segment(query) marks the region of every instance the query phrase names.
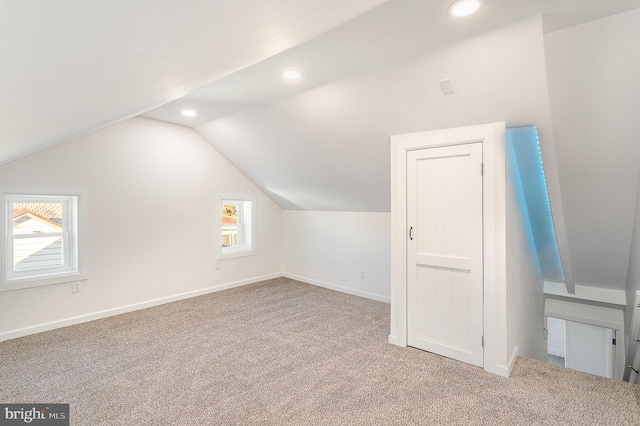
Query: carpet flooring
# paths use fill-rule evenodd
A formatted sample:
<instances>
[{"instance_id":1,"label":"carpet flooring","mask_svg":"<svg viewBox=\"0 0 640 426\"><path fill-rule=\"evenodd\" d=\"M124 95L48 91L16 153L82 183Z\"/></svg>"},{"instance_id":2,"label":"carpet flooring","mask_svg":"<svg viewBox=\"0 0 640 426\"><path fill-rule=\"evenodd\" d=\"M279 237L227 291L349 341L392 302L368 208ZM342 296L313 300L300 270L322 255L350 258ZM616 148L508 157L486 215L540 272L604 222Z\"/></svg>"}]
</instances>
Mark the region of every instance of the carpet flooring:
<instances>
[{"instance_id":1,"label":"carpet flooring","mask_svg":"<svg viewBox=\"0 0 640 426\"><path fill-rule=\"evenodd\" d=\"M474 425L640 425L640 387L595 376L520 357L509 379L486 373L482 369L422 351L388 345L389 305L282 278L276 279L0 343L0 403L70 403L71 425Z\"/></svg>"}]
</instances>

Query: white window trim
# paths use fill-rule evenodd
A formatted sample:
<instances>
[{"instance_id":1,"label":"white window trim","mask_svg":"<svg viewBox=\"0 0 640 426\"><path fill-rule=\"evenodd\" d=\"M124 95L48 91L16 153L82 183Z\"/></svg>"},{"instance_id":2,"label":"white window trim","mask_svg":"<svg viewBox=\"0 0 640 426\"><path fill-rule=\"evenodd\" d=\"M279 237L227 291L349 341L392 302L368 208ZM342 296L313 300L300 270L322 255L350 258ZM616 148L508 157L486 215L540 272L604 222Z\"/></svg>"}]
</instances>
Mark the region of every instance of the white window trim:
<instances>
[{"instance_id":1,"label":"white window trim","mask_svg":"<svg viewBox=\"0 0 640 426\"><path fill-rule=\"evenodd\" d=\"M255 195L222 194L218 194L216 206L216 234L217 256L217 260L227 259L245 256L255 255L256 251L256 228L257 216L256 199ZM239 201L246 201L251 202L251 209L250 213L251 219L251 224L244 224L244 227L250 226L249 237L250 235L250 247L230 248L223 250L221 238L222 238L222 205L224 200ZM245 235L240 238L246 238L247 233L242 233Z\"/></svg>"},{"instance_id":2,"label":"white window trim","mask_svg":"<svg viewBox=\"0 0 640 426\"><path fill-rule=\"evenodd\" d=\"M0 292L16 290L86 280L87 267L86 263L87 251L86 236L87 232L86 219L86 189L76 187L38 187L0 186L0 232L3 237L0 246ZM75 221L71 223L73 236L70 242L75 245L75 255L71 262L69 270L63 270L48 273L44 269L33 275L22 277L8 273L8 236L9 226L12 226L12 214L8 214L7 201L15 196L25 196L44 201L48 196L75 197L75 204L76 214Z\"/></svg>"}]
</instances>

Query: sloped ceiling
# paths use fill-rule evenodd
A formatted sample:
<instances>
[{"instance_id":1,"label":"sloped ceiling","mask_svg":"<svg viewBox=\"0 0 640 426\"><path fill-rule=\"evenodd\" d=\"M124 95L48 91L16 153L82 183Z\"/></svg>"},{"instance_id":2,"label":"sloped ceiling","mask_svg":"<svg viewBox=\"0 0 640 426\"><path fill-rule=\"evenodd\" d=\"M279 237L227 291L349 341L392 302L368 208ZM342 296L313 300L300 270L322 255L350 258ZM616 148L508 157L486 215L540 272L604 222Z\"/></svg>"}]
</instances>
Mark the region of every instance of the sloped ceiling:
<instances>
[{"instance_id":1,"label":"sloped ceiling","mask_svg":"<svg viewBox=\"0 0 640 426\"><path fill-rule=\"evenodd\" d=\"M445 13L451 1L396 0L382 5L325 34L205 86L184 97L143 114L147 117L191 126L285 209L368 211L389 211L389 174L388 135L458 125L507 120L508 125L539 124L546 139L551 167L555 168L553 137L549 119L549 105L543 47L530 40L530 48L514 48L521 42L516 39L508 46L476 44L478 55L468 50L473 43L461 41L537 14L545 14L544 23L535 32L550 31L637 7L636 2L566 1L493 0L486 3L478 15L457 21ZM280 80L280 71L288 66L305 71L304 80L291 84ZM438 80L458 74L452 83L462 90L448 98L439 93ZM196 109L199 116L190 119L179 114L183 108ZM442 59L453 43L457 43L459 55ZM501 48L509 49L513 59L505 61ZM483 95L489 102L479 108L478 101Z\"/></svg>"},{"instance_id":2,"label":"sloped ceiling","mask_svg":"<svg viewBox=\"0 0 640 426\"><path fill-rule=\"evenodd\" d=\"M77 1L73 0L2 0L0 8L0 163L16 158L143 112L188 94L196 88L305 42L381 4L386 0L269 0L219 1L197 0L172 1L142 0Z\"/></svg>"},{"instance_id":3,"label":"sloped ceiling","mask_svg":"<svg viewBox=\"0 0 640 426\"><path fill-rule=\"evenodd\" d=\"M640 38L640 8L632 11L548 34L545 38L548 80L557 166L565 217L565 227L575 284L625 289L629 261L640 161L640 121L637 117L640 110L640 50L637 45Z\"/></svg>"},{"instance_id":4,"label":"sloped ceiling","mask_svg":"<svg viewBox=\"0 0 640 426\"><path fill-rule=\"evenodd\" d=\"M296 94L198 125L193 127L285 209L364 211L390 211L390 192L389 135L507 120L514 125L527 124L528 120L550 125L545 75L541 21L537 19L496 32L491 32L446 48L433 50L410 59L392 63ZM453 96L442 95L438 81L450 77L457 91ZM513 104L519 99L527 99L527 103L514 109ZM529 81L527 85L520 84L523 77ZM513 58L505 64L504 57Z\"/></svg>"},{"instance_id":5,"label":"sloped ceiling","mask_svg":"<svg viewBox=\"0 0 640 426\"><path fill-rule=\"evenodd\" d=\"M596 19L639 8L637 0L487 0L478 15L456 21L445 13L452 0L352 0L348 1L250 0L241 2L185 1L90 2L33 0L3 2L0 17L0 164L137 114L192 127L285 209L365 211L389 211L389 135L506 120L508 126L538 125L554 214L560 214L561 250L569 259L577 282L604 287L624 288L639 160L635 139L637 102L637 30L632 31L627 47L606 58L621 62L615 70L625 70L617 79L605 70L588 71L600 58L589 57L588 42L600 45L599 52L614 52L617 47L589 34L607 34ZM305 74L303 81L286 85L278 76L284 67L301 68ZM450 77L456 93L443 96L437 81ZM590 92L590 86L602 76L616 82ZM199 110L196 118L181 117L184 106ZM625 155L611 155L603 139ZM607 126L599 126L601 112L607 117ZM589 108L603 97L607 102L597 108ZM585 29L587 34L574 33L572 28ZM586 119L590 125L576 133Z\"/></svg>"}]
</instances>

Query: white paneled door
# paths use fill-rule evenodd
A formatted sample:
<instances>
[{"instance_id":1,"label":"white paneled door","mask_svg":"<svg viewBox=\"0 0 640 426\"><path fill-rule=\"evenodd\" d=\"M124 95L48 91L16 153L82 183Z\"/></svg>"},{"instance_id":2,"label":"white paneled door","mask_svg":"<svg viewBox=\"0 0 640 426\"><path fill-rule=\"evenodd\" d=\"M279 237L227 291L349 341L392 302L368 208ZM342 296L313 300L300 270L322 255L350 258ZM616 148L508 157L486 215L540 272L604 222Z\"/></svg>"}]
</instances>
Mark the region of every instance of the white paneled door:
<instances>
[{"instance_id":1,"label":"white paneled door","mask_svg":"<svg viewBox=\"0 0 640 426\"><path fill-rule=\"evenodd\" d=\"M613 338L614 334L612 329L570 321L565 321L565 366L572 369L589 373L604 377L613 378L613 360L615 359L614 352Z\"/></svg>"},{"instance_id":2,"label":"white paneled door","mask_svg":"<svg viewBox=\"0 0 640 426\"><path fill-rule=\"evenodd\" d=\"M407 208L408 240L407 253L407 342L411 346L483 367L483 265L482 200L482 143L467 144L410 151L407 155Z\"/></svg>"}]
</instances>

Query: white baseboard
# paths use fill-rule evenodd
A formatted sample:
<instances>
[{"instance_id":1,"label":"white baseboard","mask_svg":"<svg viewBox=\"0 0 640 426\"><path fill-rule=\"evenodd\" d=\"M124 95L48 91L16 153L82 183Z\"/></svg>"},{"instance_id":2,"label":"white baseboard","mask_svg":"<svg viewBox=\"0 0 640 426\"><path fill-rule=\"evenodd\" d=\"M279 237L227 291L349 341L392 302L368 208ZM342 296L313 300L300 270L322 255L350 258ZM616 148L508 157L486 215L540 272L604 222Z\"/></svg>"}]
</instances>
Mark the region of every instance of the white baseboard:
<instances>
[{"instance_id":1,"label":"white baseboard","mask_svg":"<svg viewBox=\"0 0 640 426\"><path fill-rule=\"evenodd\" d=\"M203 295L249 284L280 277L281 273L271 274L205 288L150 300L91 313L21 328L0 333L0 342L46 331L100 319L120 314L156 306Z\"/></svg>"},{"instance_id":2,"label":"white baseboard","mask_svg":"<svg viewBox=\"0 0 640 426\"><path fill-rule=\"evenodd\" d=\"M513 368L517 359L519 347L515 346L514 350L513 350L508 362L508 373L507 377L510 376Z\"/></svg>"},{"instance_id":3,"label":"white baseboard","mask_svg":"<svg viewBox=\"0 0 640 426\"><path fill-rule=\"evenodd\" d=\"M284 272L281 275L285 277L310 284L329 289L374 300L383 302L390 303L390 297L355 289L331 284L321 281Z\"/></svg>"},{"instance_id":4,"label":"white baseboard","mask_svg":"<svg viewBox=\"0 0 640 426\"><path fill-rule=\"evenodd\" d=\"M388 343L398 346L403 347L407 347L406 340L407 339L403 340L399 339L397 336L393 335L389 335L388 339Z\"/></svg>"},{"instance_id":5,"label":"white baseboard","mask_svg":"<svg viewBox=\"0 0 640 426\"><path fill-rule=\"evenodd\" d=\"M505 377L509 377L517 359L518 351L517 345L512 352L506 364L507 365L500 364L490 365L485 362L484 369L485 371Z\"/></svg>"}]
</instances>

